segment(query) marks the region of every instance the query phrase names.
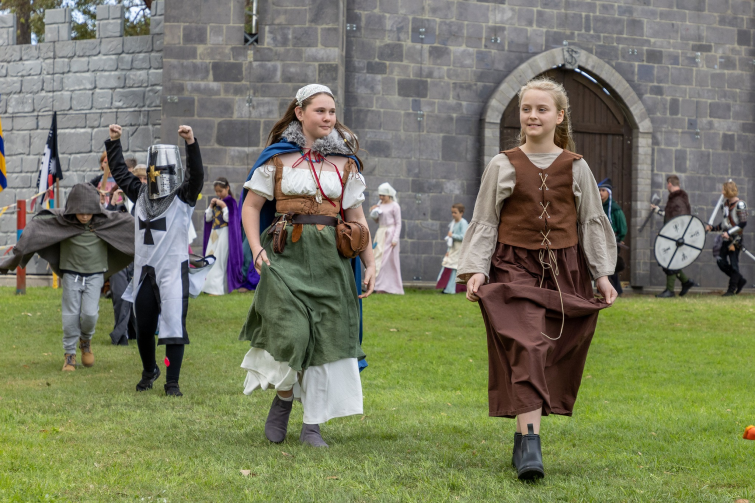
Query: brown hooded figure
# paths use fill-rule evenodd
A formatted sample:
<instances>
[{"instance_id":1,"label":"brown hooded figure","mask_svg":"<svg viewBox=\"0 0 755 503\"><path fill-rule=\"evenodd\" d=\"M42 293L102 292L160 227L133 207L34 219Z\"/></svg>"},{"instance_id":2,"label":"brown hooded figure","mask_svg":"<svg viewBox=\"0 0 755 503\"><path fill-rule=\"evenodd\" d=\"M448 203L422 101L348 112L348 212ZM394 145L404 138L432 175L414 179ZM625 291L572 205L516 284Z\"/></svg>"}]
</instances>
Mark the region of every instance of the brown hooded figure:
<instances>
[{"instance_id":1,"label":"brown hooded figure","mask_svg":"<svg viewBox=\"0 0 755 503\"><path fill-rule=\"evenodd\" d=\"M48 262L55 273L60 275L60 245L62 241L90 230L106 243L108 249L107 270L104 274L105 279L127 266L133 261L134 251L134 218L128 213L104 211L99 202L99 192L91 184L83 183L74 186L69 195L64 209L43 210L32 219L23 231L22 236L12 250L12 254L0 260L0 273L5 274L19 267L25 267L35 253ZM76 214L93 214L92 218L86 226L78 221Z\"/></svg>"}]
</instances>

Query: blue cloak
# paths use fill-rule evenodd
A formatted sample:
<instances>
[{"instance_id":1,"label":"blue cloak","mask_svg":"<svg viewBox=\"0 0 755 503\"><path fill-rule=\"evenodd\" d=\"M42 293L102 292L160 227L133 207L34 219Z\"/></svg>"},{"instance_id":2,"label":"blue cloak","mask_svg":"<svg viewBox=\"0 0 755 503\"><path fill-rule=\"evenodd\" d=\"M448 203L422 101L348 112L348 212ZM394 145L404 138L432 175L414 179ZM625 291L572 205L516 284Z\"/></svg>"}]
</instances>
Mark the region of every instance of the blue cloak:
<instances>
[{"instance_id":1,"label":"blue cloak","mask_svg":"<svg viewBox=\"0 0 755 503\"><path fill-rule=\"evenodd\" d=\"M256 169L263 165L273 157L279 155L296 152L300 152L301 148L296 144L283 140L271 145L264 149L251 169L246 179L247 183L252 177ZM271 225L275 217L276 202L274 198L273 200L265 202L260 212L260 231L261 233ZM357 257L351 260L352 269L354 273L356 287L358 295L362 295L362 274L360 257ZM362 305L362 300L358 298L359 310L359 340L361 345L363 334ZM353 155L333 154L328 155L340 155L353 160L361 173L362 168L361 163L357 157ZM239 207L243 208L244 202L248 189L244 188L240 197ZM364 359L358 362L360 372L369 365Z\"/></svg>"}]
</instances>

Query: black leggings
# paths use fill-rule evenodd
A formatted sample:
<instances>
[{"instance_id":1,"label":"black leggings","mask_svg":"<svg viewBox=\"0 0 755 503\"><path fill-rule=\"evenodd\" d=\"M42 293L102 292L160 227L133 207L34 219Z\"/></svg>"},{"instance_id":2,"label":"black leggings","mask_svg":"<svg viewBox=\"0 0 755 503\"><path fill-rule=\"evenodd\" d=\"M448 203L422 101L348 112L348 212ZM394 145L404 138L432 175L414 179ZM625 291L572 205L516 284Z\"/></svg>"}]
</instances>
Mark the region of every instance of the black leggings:
<instances>
[{"instance_id":1,"label":"black leggings","mask_svg":"<svg viewBox=\"0 0 755 503\"><path fill-rule=\"evenodd\" d=\"M721 249L717 258L717 264L721 271L730 277L728 291L735 291L742 276L739 271L739 260L740 249L736 247L733 251L728 249L732 242L724 240L722 243Z\"/></svg>"},{"instance_id":2,"label":"black leggings","mask_svg":"<svg viewBox=\"0 0 755 503\"><path fill-rule=\"evenodd\" d=\"M157 366L156 361L155 336L158 326L160 307L148 279L147 278L138 293L134 303L134 307L136 314L136 323L137 343L144 371L152 374ZM167 368L166 382L178 382L184 353L184 344L166 344L166 354L170 364Z\"/></svg>"}]
</instances>

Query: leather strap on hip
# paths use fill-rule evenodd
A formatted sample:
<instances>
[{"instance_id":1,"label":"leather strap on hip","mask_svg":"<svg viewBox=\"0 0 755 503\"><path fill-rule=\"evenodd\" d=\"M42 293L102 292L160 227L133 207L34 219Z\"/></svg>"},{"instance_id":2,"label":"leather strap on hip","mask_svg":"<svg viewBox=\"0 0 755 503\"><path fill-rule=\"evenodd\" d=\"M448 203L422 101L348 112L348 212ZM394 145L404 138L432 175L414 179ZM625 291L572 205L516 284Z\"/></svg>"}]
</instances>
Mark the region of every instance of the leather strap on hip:
<instances>
[{"instance_id":1,"label":"leather strap on hip","mask_svg":"<svg viewBox=\"0 0 755 503\"><path fill-rule=\"evenodd\" d=\"M291 220L291 224L306 224L323 225L336 227L338 223L338 219L335 217L326 216L322 215L313 215L295 214Z\"/></svg>"}]
</instances>

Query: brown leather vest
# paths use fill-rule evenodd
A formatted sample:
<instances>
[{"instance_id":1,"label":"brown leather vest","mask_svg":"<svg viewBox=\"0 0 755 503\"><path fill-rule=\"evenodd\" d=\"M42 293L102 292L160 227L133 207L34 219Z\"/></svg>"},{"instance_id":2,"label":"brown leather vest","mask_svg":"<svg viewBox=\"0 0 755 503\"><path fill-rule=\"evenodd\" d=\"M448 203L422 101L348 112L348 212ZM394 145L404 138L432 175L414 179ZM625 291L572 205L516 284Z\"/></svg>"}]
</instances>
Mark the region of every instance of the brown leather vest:
<instances>
[{"instance_id":1,"label":"brown leather vest","mask_svg":"<svg viewBox=\"0 0 755 503\"><path fill-rule=\"evenodd\" d=\"M503 152L515 168L516 182L511 196L504 201L498 229L498 242L527 249L561 249L571 247L578 243L577 214L572 184L573 180L573 161L581 159L581 155L564 150L547 169L540 169L531 162L526 154L517 147Z\"/></svg>"},{"instance_id":2,"label":"brown leather vest","mask_svg":"<svg viewBox=\"0 0 755 503\"><path fill-rule=\"evenodd\" d=\"M281 188L281 184L283 173L283 165L278 156L273 156L273 164L276 169L275 175L274 196L276 200L276 212L281 213L292 213L308 215L322 215L336 217L340 214L341 205L340 200L340 196L334 200L335 207L323 196L323 203L317 203L315 196L288 195L284 195ZM357 169L353 160L349 159L341 173L342 179L342 186L344 186L352 170Z\"/></svg>"}]
</instances>

